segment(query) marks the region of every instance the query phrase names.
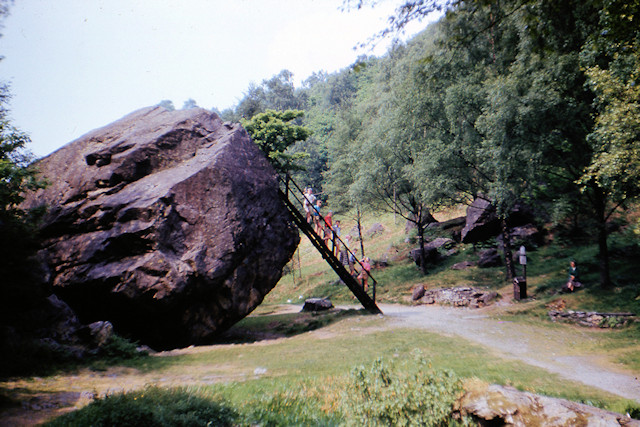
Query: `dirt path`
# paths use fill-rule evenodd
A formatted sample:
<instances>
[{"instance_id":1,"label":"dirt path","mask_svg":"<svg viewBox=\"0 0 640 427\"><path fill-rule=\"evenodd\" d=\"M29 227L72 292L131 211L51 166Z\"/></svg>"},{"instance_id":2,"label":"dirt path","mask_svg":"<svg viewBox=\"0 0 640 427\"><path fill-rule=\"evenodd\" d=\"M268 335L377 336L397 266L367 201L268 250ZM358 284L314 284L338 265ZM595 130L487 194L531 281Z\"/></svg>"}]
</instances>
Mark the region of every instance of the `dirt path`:
<instances>
[{"instance_id":1,"label":"dirt path","mask_svg":"<svg viewBox=\"0 0 640 427\"><path fill-rule=\"evenodd\" d=\"M457 336L490 348L505 357L520 360L526 363L560 375L565 378L583 383L635 401L640 402L640 374L627 371L602 357L585 355L584 345L585 341L594 340L593 335L576 328L558 330L550 328L518 325L508 321L498 320L489 317L487 311L483 309L470 310L437 306L423 306L379 305L392 325L414 328L420 328L448 336Z\"/></svg>"}]
</instances>

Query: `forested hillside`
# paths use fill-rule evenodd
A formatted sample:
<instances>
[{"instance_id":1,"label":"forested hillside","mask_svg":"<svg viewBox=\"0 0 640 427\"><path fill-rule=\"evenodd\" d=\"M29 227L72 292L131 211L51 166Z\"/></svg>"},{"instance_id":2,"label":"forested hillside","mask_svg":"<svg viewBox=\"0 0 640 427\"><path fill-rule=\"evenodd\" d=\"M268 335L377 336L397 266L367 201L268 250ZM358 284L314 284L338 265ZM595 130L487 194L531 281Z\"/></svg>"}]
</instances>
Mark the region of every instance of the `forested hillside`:
<instances>
[{"instance_id":1,"label":"forested hillside","mask_svg":"<svg viewBox=\"0 0 640 427\"><path fill-rule=\"evenodd\" d=\"M640 90L637 83L640 70L638 17L639 1L520 1L512 2L411 2L392 19L389 31L438 7L447 11L442 19L405 44L397 43L382 57L363 57L350 67L334 74L316 73L295 89L291 73L286 70L259 85L252 85L236 108L221 113L228 120L248 119L265 110L304 110L304 116L296 122L312 131L309 138L288 147L288 153L308 153L301 163L305 170L294 172L299 182L314 188L333 210L383 210L395 212L418 225L418 235L432 211L482 198L491 201L503 223L503 233L507 234L506 220L515 205L522 202L535 206L541 219L572 240L597 243L601 287L612 288L607 240L611 219L633 207L639 193ZM509 244L504 248L508 272L513 274Z\"/></svg>"}]
</instances>

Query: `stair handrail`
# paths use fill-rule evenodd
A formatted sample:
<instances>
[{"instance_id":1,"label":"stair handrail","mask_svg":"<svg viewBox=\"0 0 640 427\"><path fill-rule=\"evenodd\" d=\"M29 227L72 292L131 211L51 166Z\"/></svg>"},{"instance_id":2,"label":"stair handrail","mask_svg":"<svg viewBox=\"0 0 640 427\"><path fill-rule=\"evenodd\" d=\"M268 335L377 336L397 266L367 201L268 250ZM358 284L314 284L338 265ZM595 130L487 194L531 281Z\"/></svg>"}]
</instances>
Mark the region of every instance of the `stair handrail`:
<instances>
[{"instance_id":1,"label":"stair handrail","mask_svg":"<svg viewBox=\"0 0 640 427\"><path fill-rule=\"evenodd\" d=\"M372 284L371 288L372 290L372 299L375 303L376 297L377 282L370 272L365 270L362 264L341 238L337 236L333 232L333 240L337 239L340 243L347 251L347 256L354 259L354 260L360 267L362 272L364 270L371 280ZM289 186L290 182L300 193L305 198L304 192L291 177L287 172L284 179L285 189L285 193L288 199L290 193L299 204L303 204L303 200L300 200L294 191ZM319 215L320 219L324 222L325 226L329 226L323 216ZM280 176L280 180L282 183L282 177ZM314 230L314 234L318 234ZM329 227L333 230L333 227Z\"/></svg>"}]
</instances>

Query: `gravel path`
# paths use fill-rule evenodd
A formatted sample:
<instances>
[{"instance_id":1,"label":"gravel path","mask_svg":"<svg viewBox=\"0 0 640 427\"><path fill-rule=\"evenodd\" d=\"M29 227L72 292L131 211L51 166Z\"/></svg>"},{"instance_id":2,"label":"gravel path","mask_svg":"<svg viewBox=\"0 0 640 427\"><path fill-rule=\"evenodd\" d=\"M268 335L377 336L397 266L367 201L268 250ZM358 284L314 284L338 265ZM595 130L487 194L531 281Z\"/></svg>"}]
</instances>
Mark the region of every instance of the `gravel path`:
<instances>
[{"instance_id":1,"label":"gravel path","mask_svg":"<svg viewBox=\"0 0 640 427\"><path fill-rule=\"evenodd\" d=\"M569 331L550 328L518 325L512 322L490 318L484 309L463 309L438 306L414 306L388 305L380 304L386 318L390 319L393 325L420 328L448 336L457 336L488 347L508 358L517 359L534 366L542 368L568 379L577 381L635 401L640 402L640 374L626 371L601 357L587 355L578 347L586 340L593 340L593 335L573 328Z\"/></svg>"}]
</instances>

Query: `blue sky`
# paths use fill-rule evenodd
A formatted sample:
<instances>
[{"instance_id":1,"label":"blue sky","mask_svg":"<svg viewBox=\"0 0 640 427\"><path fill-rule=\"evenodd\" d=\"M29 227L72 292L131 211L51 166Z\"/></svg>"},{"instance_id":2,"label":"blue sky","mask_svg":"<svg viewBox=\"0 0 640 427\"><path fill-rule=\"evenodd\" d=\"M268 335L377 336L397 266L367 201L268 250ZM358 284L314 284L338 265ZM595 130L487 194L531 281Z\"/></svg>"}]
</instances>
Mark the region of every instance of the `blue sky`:
<instances>
[{"instance_id":1,"label":"blue sky","mask_svg":"<svg viewBox=\"0 0 640 427\"><path fill-rule=\"evenodd\" d=\"M13 97L10 106L13 123L32 137L31 151L38 156L46 155L89 131L107 124L135 110L169 98L178 109L190 97L202 107L223 109L237 104L252 81L257 84L284 69L292 71L298 83L319 69L331 72L350 66L360 54L383 54L390 40L382 41L373 51L353 48L384 27L387 18L401 0L383 0L377 7L347 12L339 10L343 0L18 0L11 8L9 17L5 19L0 40L0 80L9 83ZM402 37L406 39L425 27L426 23L413 23Z\"/></svg>"}]
</instances>

